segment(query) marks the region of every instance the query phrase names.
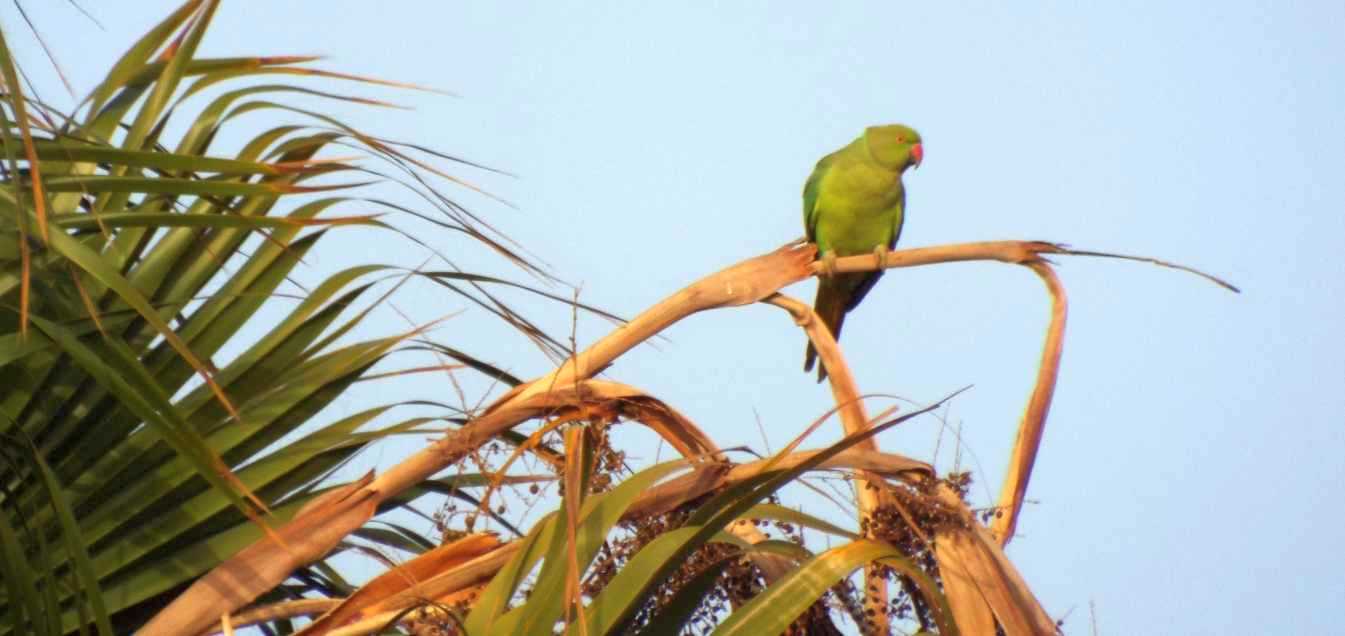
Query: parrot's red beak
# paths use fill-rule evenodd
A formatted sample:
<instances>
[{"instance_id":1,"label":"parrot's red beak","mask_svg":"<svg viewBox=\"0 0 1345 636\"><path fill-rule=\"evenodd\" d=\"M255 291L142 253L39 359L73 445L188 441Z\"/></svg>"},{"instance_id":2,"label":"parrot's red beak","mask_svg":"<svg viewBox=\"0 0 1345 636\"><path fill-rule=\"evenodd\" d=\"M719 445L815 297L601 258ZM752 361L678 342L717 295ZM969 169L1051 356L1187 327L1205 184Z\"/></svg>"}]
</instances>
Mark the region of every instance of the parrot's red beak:
<instances>
[{"instance_id":1,"label":"parrot's red beak","mask_svg":"<svg viewBox=\"0 0 1345 636\"><path fill-rule=\"evenodd\" d=\"M922 144L918 143L912 147L911 152L914 167L918 168L923 159L923 148Z\"/></svg>"}]
</instances>

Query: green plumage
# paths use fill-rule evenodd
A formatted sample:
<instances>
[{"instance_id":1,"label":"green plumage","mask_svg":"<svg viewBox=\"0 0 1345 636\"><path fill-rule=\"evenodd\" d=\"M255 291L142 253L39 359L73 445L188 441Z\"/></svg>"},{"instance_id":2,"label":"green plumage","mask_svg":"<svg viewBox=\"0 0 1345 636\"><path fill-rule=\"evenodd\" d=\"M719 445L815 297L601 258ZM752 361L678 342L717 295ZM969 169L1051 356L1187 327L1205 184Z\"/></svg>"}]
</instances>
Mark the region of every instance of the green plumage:
<instances>
[{"instance_id":1,"label":"green plumage","mask_svg":"<svg viewBox=\"0 0 1345 636\"><path fill-rule=\"evenodd\" d=\"M809 241L816 243L820 257L861 255L895 247L904 221L905 193L901 177L907 168L920 163L923 153L920 136L911 128L900 125L871 126L858 138L843 148L824 157L819 161L804 187L804 223ZM814 309L837 340L846 314L857 306L882 275L878 272L821 275ZM807 350L804 370L811 370L818 354L810 343ZM819 364L819 381L826 378L827 370Z\"/></svg>"}]
</instances>

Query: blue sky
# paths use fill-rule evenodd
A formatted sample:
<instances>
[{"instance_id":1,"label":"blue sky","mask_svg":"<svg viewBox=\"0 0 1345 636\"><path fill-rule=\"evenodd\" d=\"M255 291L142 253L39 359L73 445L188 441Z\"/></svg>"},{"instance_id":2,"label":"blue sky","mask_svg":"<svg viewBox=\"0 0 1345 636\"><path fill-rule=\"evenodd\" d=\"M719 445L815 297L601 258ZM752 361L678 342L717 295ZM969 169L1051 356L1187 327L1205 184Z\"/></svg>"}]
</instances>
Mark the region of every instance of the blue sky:
<instances>
[{"instance_id":1,"label":"blue sky","mask_svg":"<svg viewBox=\"0 0 1345 636\"><path fill-rule=\"evenodd\" d=\"M902 246L996 239L1041 239L1178 261L1223 275L1245 290L1237 296L1182 273L1132 263L1064 257L1058 269L1072 302L1060 383L1011 555L1048 610L1072 633L1088 632L1090 601L1102 634L1328 633L1339 623L1335 607L1345 595L1345 550L1340 549L1345 407L1345 264L1345 43L1345 5L1338 3L1046 3L1008 8L995 3L720 3L516 2L485 3L232 3L223 7L203 50L212 55L322 53L327 68L431 85L459 93L457 98L349 86L341 90L415 106L414 112L339 109L369 132L440 148L516 174L518 179L461 172L518 206L516 211L467 194L462 199L518 239L591 303L631 316L697 277L801 235L800 189L813 163L872 123L903 122L925 138L925 164L905 179L910 198ZM998 264L955 264L891 272L848 321L843 343L862 389L928 402L970 383L947 416L963 428L963 464L976 469L978 505L992 501L1032 379L1047 317L1047 295L1029 271ZM828 407L829 393L800 371L804 338L780 311L749 307L693 317L617 362L608 377L643 388L687 413L723 446L747 445L778 448ZM107 28L102 32L61 2L29 7L81 97L121 51L174 3L87 7ZM530 377L549 370L547 359L460 303L421 286L397 301L420 320L466 309L436 335ZM354 256L414 266L426 258L393 239L351 238L315 258L313 280ZM940 423L932 418L885 434L882 447L930 459ZM445 236L441 248L467 267L522 277L477 249ZM41 54L10 11L3 24L34 77L40 76ZM569 312L519 298L531 315L560 334L569 333ZM379 387L386 395L444 393L442 378L426 378ZM606 332L605 322L581 316L575 333L581 346ZM69 104L57 81L37 78L43 98ZM954 455L945 437L937 465L950 469ZM392 446L376 458L389 463L409 448ZM389 331L405 327L390 311L380 325ZM840 434L834 424L819 433L818 445ZM811 282L787 291L811 300Z\"/></svg>"}]
</instances>

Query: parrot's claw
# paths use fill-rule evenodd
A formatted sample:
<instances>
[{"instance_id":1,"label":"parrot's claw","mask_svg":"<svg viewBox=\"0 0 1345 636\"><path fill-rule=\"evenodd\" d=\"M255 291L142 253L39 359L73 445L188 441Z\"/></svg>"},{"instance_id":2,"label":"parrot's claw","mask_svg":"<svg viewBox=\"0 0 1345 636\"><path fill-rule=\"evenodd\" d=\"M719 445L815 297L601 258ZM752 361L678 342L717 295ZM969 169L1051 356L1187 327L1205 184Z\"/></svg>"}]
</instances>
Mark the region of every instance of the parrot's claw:
<instances>
[{"instance_id":1,"label":"parrot's claw","mask_svg":"<svg viewBox=\"0 0 1345 636\"><path fill-rule=\"evenodd\" d=\"M876 247L873 252L875 257L876 257L879 269L887 269L889 265L889 251L886 245L880 245Z\"/></svg>"},{"instance_id":2,"label":"parrot's claw","mask_svg":"<svg viewBox=\"0 0 1345 636\"><path fill-rule=\"evenodd\" d=\"M823 254L821 260L822 266L822 270L821 274L828 277L834 277L837 273L837 267L836 262L837 258L835 252L828 252Z\"/></svg>"}]
</instances>

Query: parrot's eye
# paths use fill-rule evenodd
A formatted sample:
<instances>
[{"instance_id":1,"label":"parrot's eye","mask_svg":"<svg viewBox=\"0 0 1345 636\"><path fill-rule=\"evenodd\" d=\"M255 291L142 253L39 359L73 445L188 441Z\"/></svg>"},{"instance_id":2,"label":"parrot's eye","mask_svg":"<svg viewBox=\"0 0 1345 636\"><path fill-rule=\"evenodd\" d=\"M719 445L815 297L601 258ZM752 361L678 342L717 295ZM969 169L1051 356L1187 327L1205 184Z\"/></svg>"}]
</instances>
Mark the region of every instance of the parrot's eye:
<instances>
[{"instance_id":1,"label":"parrot's eye","mask_svg":"<svg viewBox=\"0 0 1345 636\"><path fill-rule=\"evenodd\" d=\"M898 134L895 138L896 143L904 143L905 140L903 136L899 135Z\"/></svg>"}]
</instances>

